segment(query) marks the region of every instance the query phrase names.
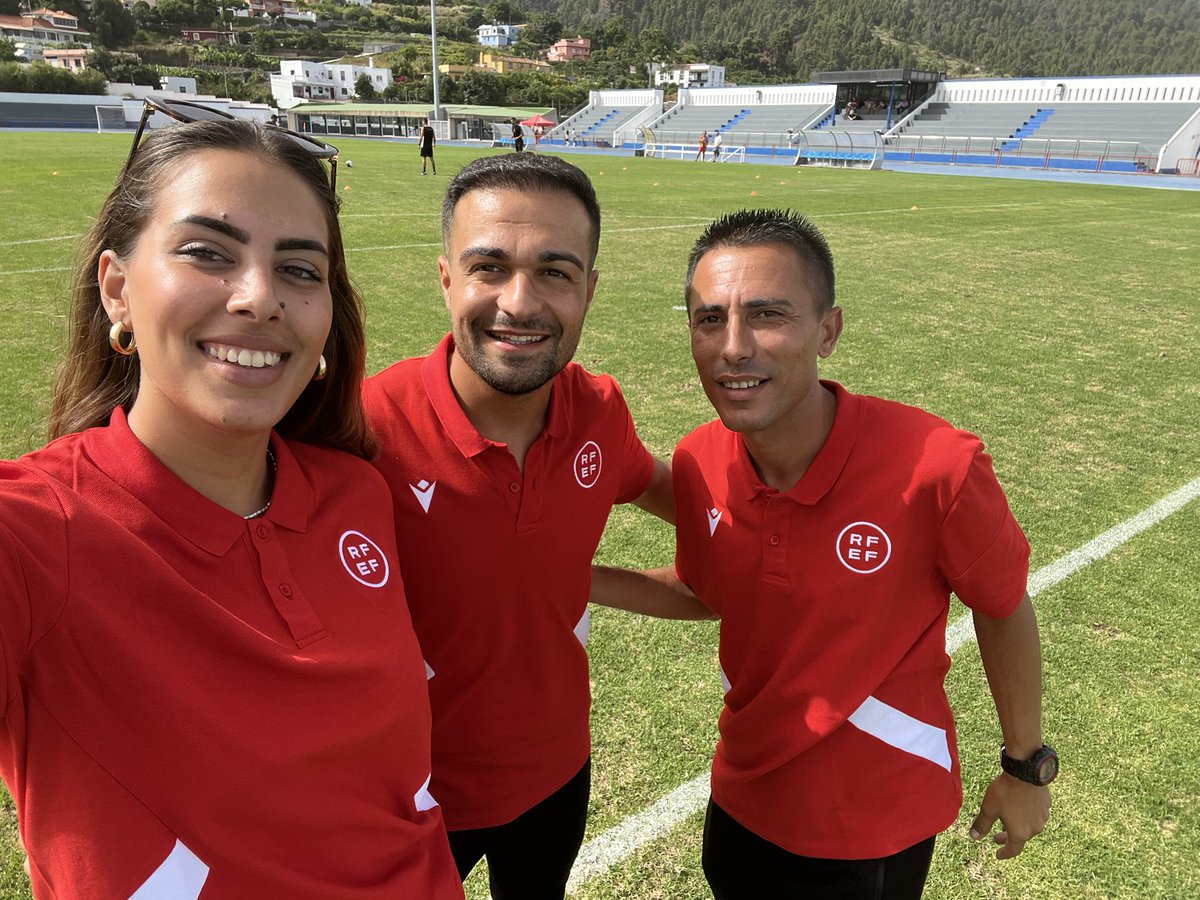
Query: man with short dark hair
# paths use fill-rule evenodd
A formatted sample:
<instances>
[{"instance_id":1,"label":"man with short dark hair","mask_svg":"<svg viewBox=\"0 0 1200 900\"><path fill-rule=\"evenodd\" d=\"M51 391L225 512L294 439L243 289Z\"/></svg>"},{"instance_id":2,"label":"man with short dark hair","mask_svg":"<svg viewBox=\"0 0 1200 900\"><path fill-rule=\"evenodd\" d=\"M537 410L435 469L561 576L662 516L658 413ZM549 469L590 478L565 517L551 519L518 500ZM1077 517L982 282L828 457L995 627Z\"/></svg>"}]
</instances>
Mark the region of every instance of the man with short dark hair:
<instances>
[{"instance_id":1,"label":"man with short dark hair","mask_svg":"<svg viewBox=\"0 0 1200 900\"><path fill-rule=\"evenodd\" d=\"M631 502L671 520L670 471L643 447L616 383L571 363L595 288L601 216L592 185L581 171L555 157L521 153L482 158L466 166L448 185L443 207L444 256L438 262L452 330L429 357L401 362L367 380L365 406L382 448L376 464L393 488L401 568L416 632L426 659L433 720L432 794L440 802L462 878L486 855L494 900L561 898L584 832L590 784L589 691L586 637L591 561L613 504Z\"/></svg>"},{"instance_id":2,"label":"man with short dark hair","mask_svg":"<svg viewBox=\"0 0 1200 900\"><path fill-rule=\"evenodd\" d=\"M684 585L721 621L720 660L726 690L704 837L703 866L716 900L758 900L765 897L916 898L923 892L936 834L952 824L963 800L952 716L942 684L949 665L944 636L952 591L972 610L978 643L1003 734L1002 770L991 783L970 832L978 840L1000 819L998 858L1015 857L1046 822L1058 757L1041 740L1041 652L1034 612L1026 591L1029 546L1009 509L980 440L921 410L849 391L818 376L817 361L832 354L842 329L831 251L817 229L803 217L775 209L730 214L709 226L691 252L685 291L692 352L703 388L720 417L685 436L673 455L677 544L675 569L644 574L598 570L593 601L668 617L698 617Z\"/></svg>"},{"instance_id":3,"label":"man with short dark hair","mask_svg":"<svg viewBox=\"0 0 1200 900\"><path fill-rule=\"evenodd\" d=\"M425 119L419 133L419 152L422 166L420 175L425 175L427 161L432 167L432 172L436 177L436 162L434 158L434 148L436 141L435 132L428 119Z\"/></svg>"}]
</instances>

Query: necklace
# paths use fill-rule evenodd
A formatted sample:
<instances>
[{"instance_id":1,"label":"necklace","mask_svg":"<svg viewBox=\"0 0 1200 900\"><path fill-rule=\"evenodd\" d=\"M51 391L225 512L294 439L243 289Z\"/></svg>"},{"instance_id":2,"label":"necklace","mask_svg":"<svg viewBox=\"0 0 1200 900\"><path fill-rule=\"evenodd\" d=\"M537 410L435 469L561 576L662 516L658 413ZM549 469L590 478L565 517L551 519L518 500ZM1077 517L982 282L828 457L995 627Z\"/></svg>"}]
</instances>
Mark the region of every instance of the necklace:
<instances>
[{"instance_id":1,"label":"necklace","mask_svg":"<svg viewBox=\"0 0 1200 900\"><path fill-rule=\"evenodd\" d=\"M270 509L271 503L271 499L269 496L266 503L263 507L252 513L243 517L246 520L256 519L264 515ZM271 474L270 483L271 489L273 489L274 481L274 477L276 470L276 462L272 451L268 447L267 456Z\"/></svg>"}]
</instances>

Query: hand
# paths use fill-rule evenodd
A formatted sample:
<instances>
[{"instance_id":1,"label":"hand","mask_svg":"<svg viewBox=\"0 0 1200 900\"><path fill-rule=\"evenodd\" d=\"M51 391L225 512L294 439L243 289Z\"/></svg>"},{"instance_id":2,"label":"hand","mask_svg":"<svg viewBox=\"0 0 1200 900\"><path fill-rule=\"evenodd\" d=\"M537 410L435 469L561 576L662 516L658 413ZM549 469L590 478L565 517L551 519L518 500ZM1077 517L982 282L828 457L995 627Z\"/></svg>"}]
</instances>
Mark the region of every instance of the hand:
<instances>
[{"instance_id":1,"label":"hand","mask_svg":"<svg viewBox=\"0 0 1200 900\"><path fill-rule=\"evenodd\" d=\"M29 858L21 835L18 828L17 837L18 845L23 857L23 870L27 878L31 880L31 870Z\"/></svg>"},{"instance_id":2,"label":"hand","mask_svg":"<svg viewBox=\"0 0 1200 900\"><path fill-rule=\"evenodd\" d=\"M1042 832L1051 808L1051 799L1048 787L1029 784L1002 772L995 778L986 791L979 813L970 827L970 839L978 841L990 832L998 818L1003 826L992 839L1001 847L995 854L997 859L1009 859L1021 853L1027 841Z\"/></svg>"}]
</instances>

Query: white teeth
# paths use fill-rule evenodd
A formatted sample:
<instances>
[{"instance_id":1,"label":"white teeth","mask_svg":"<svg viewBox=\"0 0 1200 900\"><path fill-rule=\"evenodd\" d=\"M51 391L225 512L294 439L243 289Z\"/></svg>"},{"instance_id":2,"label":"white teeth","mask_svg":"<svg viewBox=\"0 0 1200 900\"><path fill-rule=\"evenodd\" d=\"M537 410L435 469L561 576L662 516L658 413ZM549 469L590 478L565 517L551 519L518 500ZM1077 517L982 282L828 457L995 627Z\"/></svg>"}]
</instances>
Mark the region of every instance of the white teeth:
<instances>
[{"instance_id":1,"label":"white teeth","mask_svg":"<svg viewBox=\"0 0 1200 900\"><path fill-rule=\"evenodd\" d=\"M528 344L542 341L544 336L532 335L496 335L497 339L506 342L514 344Z\"/></svg>"},{"instance_id":2,"label":"white teeth","mask_svg":"<svg viewBox=\"0 0 1200 900\"><path fill-rule=\"evenodd\" d=\"M740 390L741 389L747 389L758 386L761 382L761 380L747 380L749 381L728 382L724 385L730 389Z\"/></svg>"},{"instance_id":3,"label":"white teeth","mask_svg":"<svg viewBox=\"0 0 1200 900\"><path fill-rule=\"evenodd\" d=\"M282 360L282 354L269 351L263 351L216 346L209 346L207 350L208 354L222 361L233 363L240 366L257 368L277 366Z\"/></svg>"}]
</instances>

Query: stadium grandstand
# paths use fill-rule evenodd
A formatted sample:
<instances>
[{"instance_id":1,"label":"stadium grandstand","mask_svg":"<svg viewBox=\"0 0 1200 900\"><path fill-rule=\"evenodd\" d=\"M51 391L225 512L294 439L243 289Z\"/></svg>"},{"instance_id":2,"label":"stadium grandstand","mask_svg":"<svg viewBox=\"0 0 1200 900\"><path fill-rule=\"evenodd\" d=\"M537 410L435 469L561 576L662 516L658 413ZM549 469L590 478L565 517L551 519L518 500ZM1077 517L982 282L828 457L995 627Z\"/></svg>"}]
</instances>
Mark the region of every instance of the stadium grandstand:
<instances>
[{"instance_id":1,"label":"stadium grandstand","mask_svg":"<svg viewBox=\"0 0 1200 900\"><path fill-rule=\"evenodd\" d=\"M569 141L574 146L620 147L637 139L638 128L658 117L663 110L663 91L654 89L636 90L590 91L588 104L544 136L542 141L554 144L565 144Z\"/></svg>"},{"instance_id":2,"label":"stadium grandstand","mask_svg":"<svg viewBox=\"0 0 1200 900\"><path fill-rule=\"evenodd\" d=\"M679 89L675 103L665 103L661 89L593 90L585 106L541 137L542 144L694 159L700 133L722 134L724 160L828 165L933 164L1200 175L1200 75L1177 75L939 80L937 73L908 70L866 70L859 72L814 73L812 84ZM136 124L142 105L136 98L0 93L0 128L126 129ZM408 139L422 118L433 118L433 109L423 104L328 105L320 108L305 105L289 112L290 126L318 133ZM553 110L443 106L438 138L504 145L508 120ZM272 110L264 106L193 95L247 118L266 120Z\"/></svg>"},{"instance_id":3,"label":"stadium grandstand","mask_svg":"<svg viewBox=\"0 0 1200 900\"><path fill-rule=\"evenodd\" d=\"M835 98L835 88L831 85L790 85L681 89L677 103L649 125L658 141L664 143L694 143L702 132L721 133L726 146L744 146L749 154L775 151L789 147L789 136L816 125L832 108Z\"/></svg>"},{"instance_id":4,"label":"stadium grandstand","mask_svg":"<svg viewBox=\"0 0 1200 900\"><path fill-rule=\"evenodd\" d=\"M1200 75L1180 76L1126 76L1062 79L1008 79L947 81L938 85L929 98L885 134L887 159L954 164L1015 166L1102 171L1195 173L1195 160L1200 154Z\"/></svg>"}]
</instances>

